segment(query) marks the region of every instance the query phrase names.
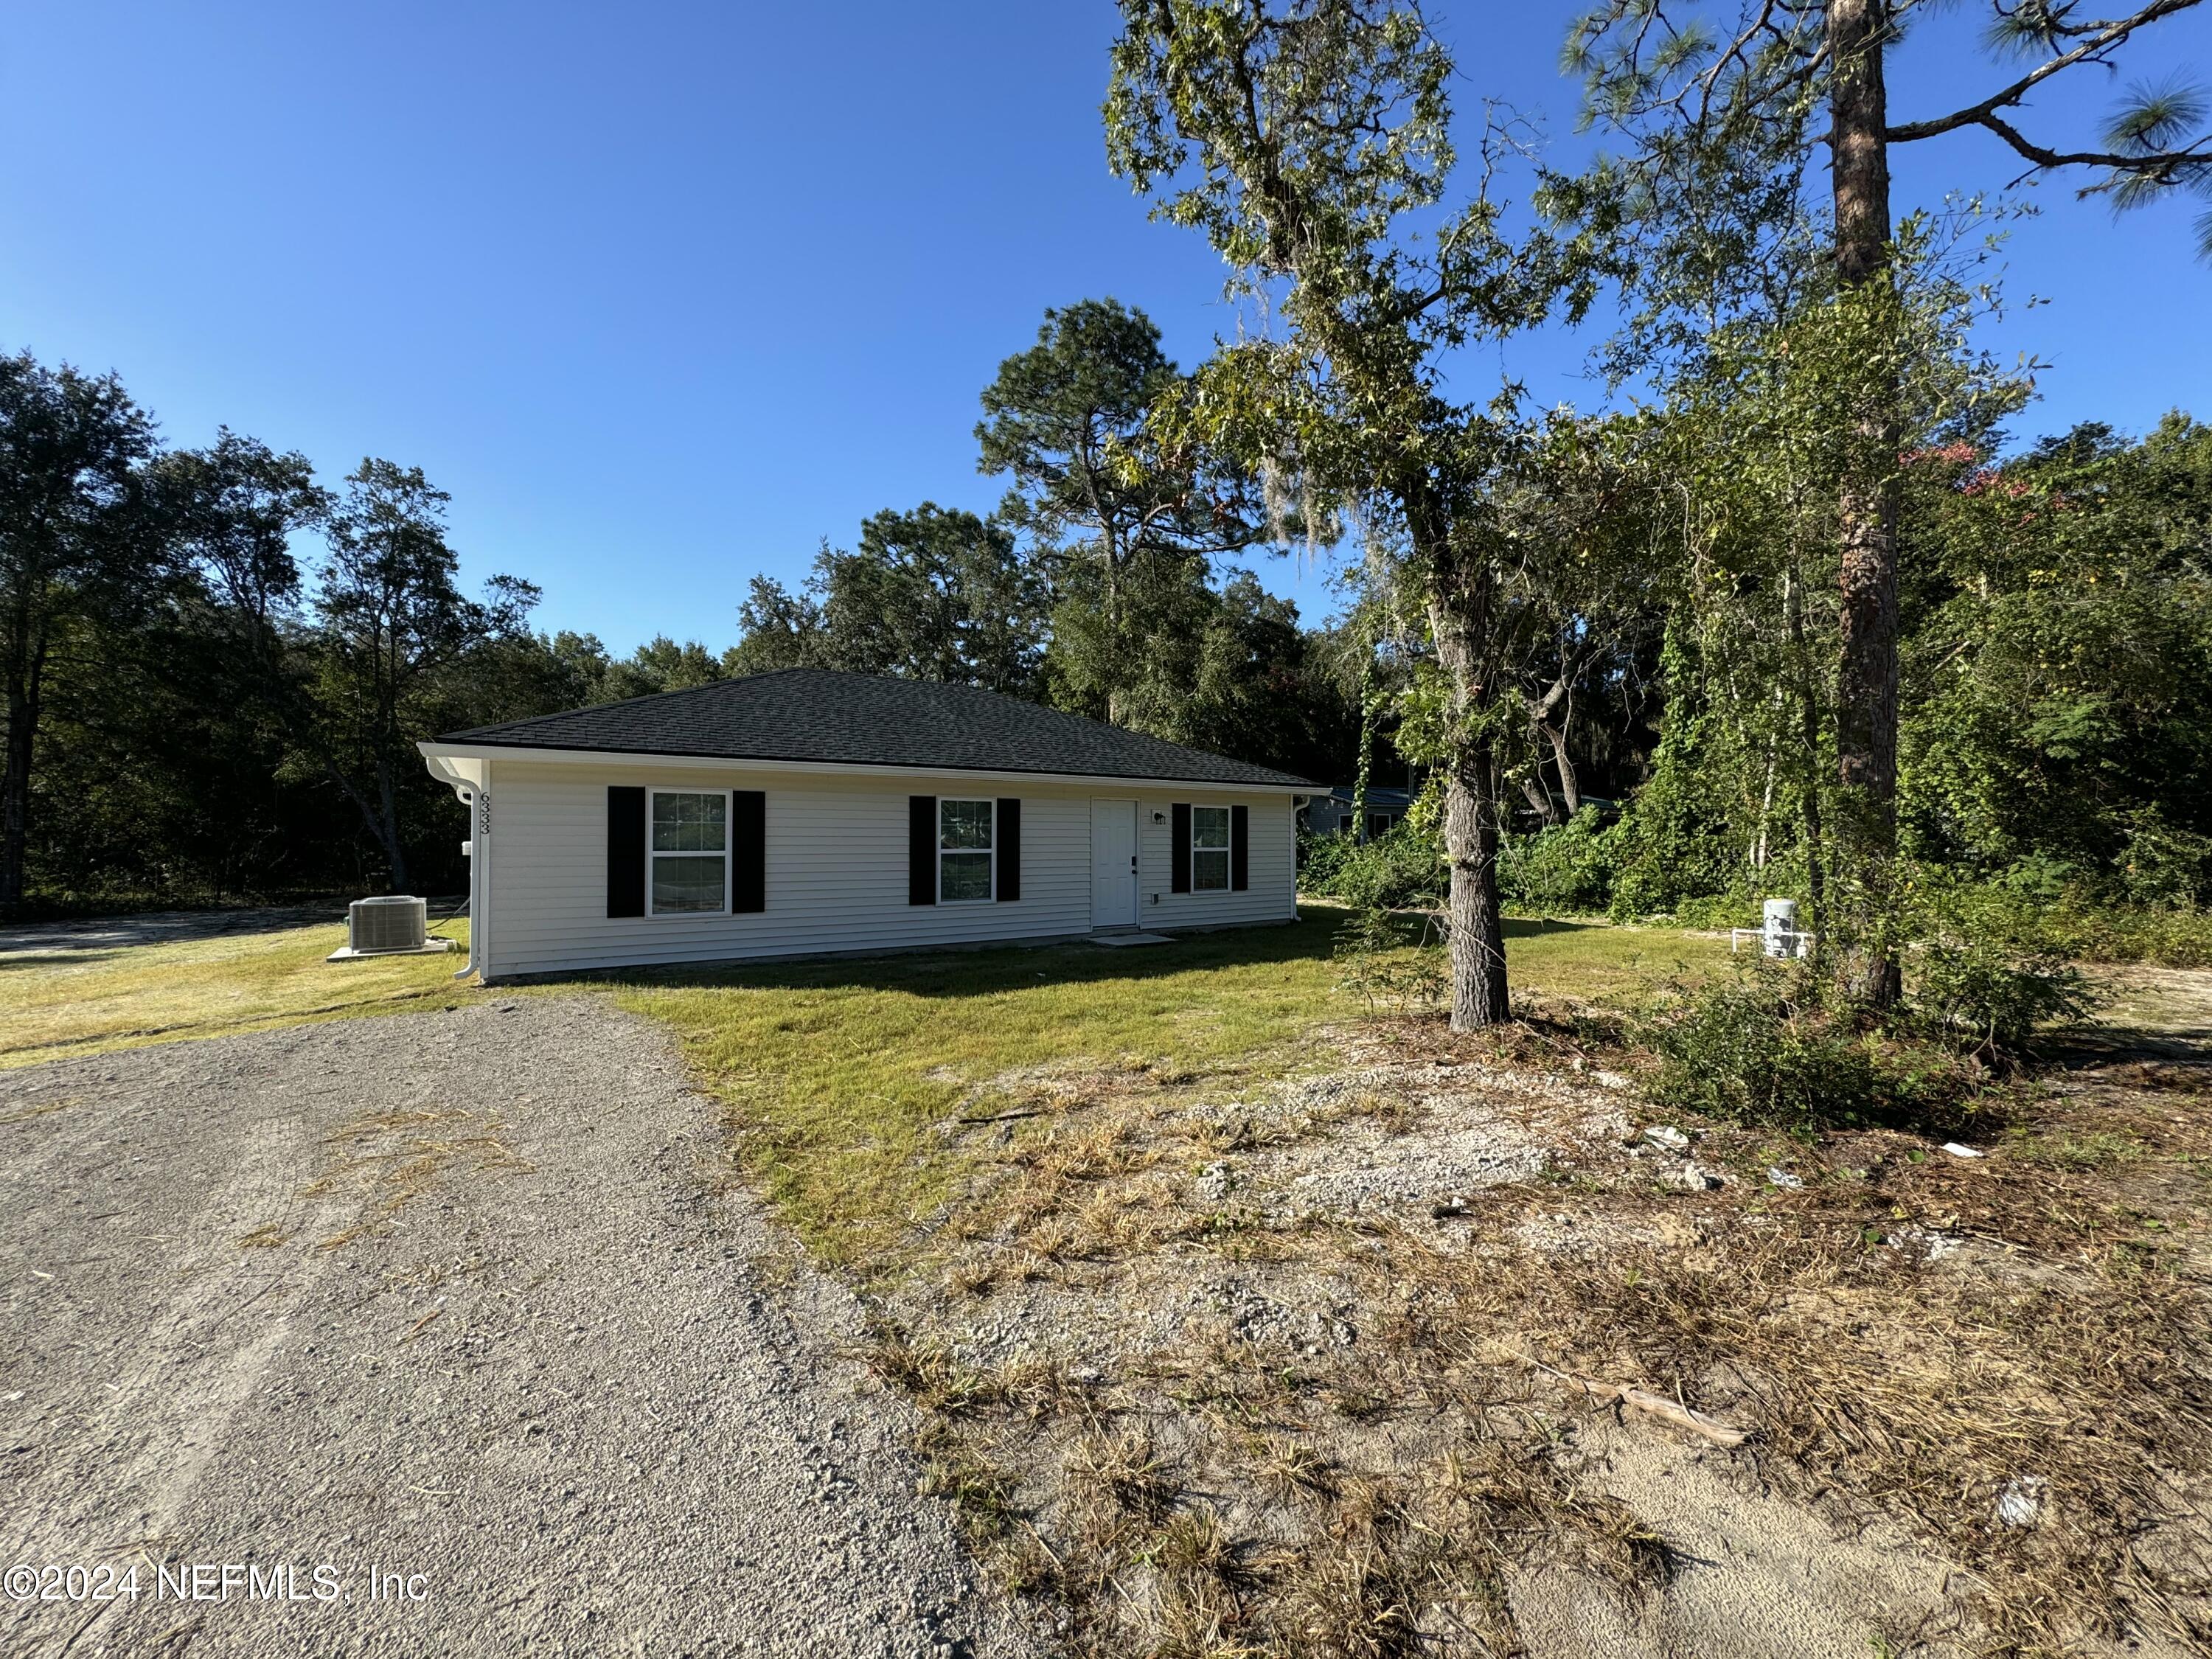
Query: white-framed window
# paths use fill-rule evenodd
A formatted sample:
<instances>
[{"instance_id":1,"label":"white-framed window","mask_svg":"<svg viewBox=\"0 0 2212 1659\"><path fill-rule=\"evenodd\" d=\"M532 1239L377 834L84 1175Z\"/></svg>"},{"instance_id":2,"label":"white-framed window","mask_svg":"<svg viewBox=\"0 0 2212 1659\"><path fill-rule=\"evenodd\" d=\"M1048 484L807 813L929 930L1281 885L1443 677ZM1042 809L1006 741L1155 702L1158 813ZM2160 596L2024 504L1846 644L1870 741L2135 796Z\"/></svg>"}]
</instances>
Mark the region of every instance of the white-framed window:
<instances>
[{"instance_id":1,"label":"white-framed window","mask_svg":"<svg viewBox=\"0 0 2212 1659\"><path fill-rule=\"evenodd\" d=\"M994 799L968 800L940 798L939 801L939 902L955 902L992 900L994 890Z\"/></svg>"},{"instance_id":2,"label":"white-framed window","mask_svg":"<svg viewBox=\"0 0 2212 1659\"><path fill-rule=\"evenodd\" d=\"M1191 884L1194 891L1227 890L1231 884L1231 808L1195 805L1191 810Z\"/></svg>"},{"instance_id":3,"label":"white-framed window","mask_svg":"<svg viewBox=\"0 0 2212 1659\"><path fill-rule=\"evenodd\" d=\"M1397 825L1402 815L1395 812L1370 812L1368 820L1370 839L1378 838L1387 834Z\"/></svg>"},{"instance_id":4,"label":"white-framed window","mask_svg":"<svg viewBox=\"0 0 2212 1659\"><path fill-rule=\"evenodd\" d=\"M729 865L729 796L725 792L694 792L654 789L648 792L648 907L651 915L724 915L728 908Z\"/></svg>"}]
</instances>

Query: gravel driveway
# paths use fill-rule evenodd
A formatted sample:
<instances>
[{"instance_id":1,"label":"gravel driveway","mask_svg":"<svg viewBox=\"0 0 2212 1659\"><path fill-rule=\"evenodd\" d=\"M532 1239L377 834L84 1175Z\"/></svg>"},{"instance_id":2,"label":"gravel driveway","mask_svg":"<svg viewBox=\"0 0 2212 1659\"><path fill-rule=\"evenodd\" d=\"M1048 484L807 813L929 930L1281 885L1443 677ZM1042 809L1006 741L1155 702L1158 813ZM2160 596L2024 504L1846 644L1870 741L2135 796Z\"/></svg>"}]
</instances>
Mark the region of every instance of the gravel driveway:
<instances>
[{"instance_id":1,"label":"gravel driveway","mask_svg":"<svg viewBox=\"0 0 2212 1659\"><path fill-rule=\"evenodd\" d=\"M919 1498L899 1413L843 1354L857 1321L850 1298L792 1260L745 1195L710 1187L714 1118L660 1031L581 996L545 997L168 1046L0 1073L0 1563L84 1566L57 1601L0 1601L0 1650L12 1655L590 1654L1024 1655L1036 1650L1000 1597L979 1584L939 1504ZM137 1566L137 1598L83 1599Z\"/></svg>"}]
</instances>

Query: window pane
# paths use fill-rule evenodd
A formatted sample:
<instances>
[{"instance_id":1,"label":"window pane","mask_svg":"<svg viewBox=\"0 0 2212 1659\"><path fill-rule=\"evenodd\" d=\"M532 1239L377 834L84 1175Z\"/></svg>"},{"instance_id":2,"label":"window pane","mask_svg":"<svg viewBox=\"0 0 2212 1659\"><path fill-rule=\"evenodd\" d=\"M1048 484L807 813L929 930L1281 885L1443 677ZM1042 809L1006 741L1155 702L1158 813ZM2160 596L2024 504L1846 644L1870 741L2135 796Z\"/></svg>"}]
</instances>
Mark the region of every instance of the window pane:
<instances>
[{"instance_id":1,"label":"window pane","mask_svg":"<svg viewBox=\"0 0 2212 1659\"><path fill-rule=\"evenodd\" d=\"M940 899L948 902L990 898L991 855L988 853L958 852L941 854Z\"/></svg>"},{"instance_id":2,"label":"window pane","mask_svg":"<svg viewBox=\"0 0 2212 1659\"><path fill-rule=\"evenodd\" d=\"M1194 890L1226 890L1229 887L1229 853L1225 850L1195 849L1193 854L1193 886Z\"/></svg>"},{"instance_id":3,"label":"window pane","mask_svg":"<svg viewBox=\"0 0 2212 1659\"><path fill-rule=\"evenodd\" d=\"M652 908L654 914L720 912L724 908L724 859L719 854L709 856L655 856L653 864Z\"/></svg>"},{"instance_id":4,"label":"window pane","mask_svg":"<svg viewBox=\"0 0 2212 1659\"><path fill-rule=\"evenodd\" d=\"M1227 849L1230 841L1230 810L1223 807L1194 807L1192 813L1192 835L1194 848Z\"/></svg>"},{"instance_id":5,"label":"window pane","mask_svg":"<svg viewBox=\"0 0 2212 1659\"><path fill-rule=\"evenodd\" d=\"M656 793L653 798L653 850L657 851L710 851L719 853L726 850L726 824L728 797L722 793Z\"/></svg>"},{"instance_id":6,"label":"window pane","mask_svg":"<svg viewBox=\"0 0 2212 1659\"><path fill-rule=\"evenodd\" d=\"M940 847L946 849L988 849L991 848L994 801L962 801L947 799L940 801Z\"/></svg>"}]
</instances>

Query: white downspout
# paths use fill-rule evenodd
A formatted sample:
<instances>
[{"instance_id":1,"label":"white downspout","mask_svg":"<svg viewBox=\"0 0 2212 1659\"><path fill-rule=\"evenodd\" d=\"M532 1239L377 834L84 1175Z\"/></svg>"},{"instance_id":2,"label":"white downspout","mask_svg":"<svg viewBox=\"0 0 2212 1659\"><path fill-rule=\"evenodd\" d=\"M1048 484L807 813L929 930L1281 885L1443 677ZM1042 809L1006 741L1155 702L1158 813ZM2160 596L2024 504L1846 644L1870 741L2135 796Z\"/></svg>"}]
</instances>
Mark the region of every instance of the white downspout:
<instances>
[{"instance_id":1,"label":"white downspout","mask_svg":"<svg viewBox=\"0 0 2212 1659\"><path fill-rule=\"evenodd\" d=\"M455 784L455 793L467 811L471 832L464 844L464 853L469 862L467 902L471 931L466 959L452 977L461 980L477 970L481 931L481 912L479 873L483 836L478 823L477 790Z\"/></svg>"},{"instance_id":2,"label":"white downspout","mask_svg":"<svg viewBox=\"0 0 2212 1659\"><path fill-rule=\"evenodd\" d=\"M427 757L432 775L450 786L467 811L470 834L462 845L469 863L467 908L471 932L466 961L452 976L460 980L473 972L481 975L489 959L488 902L490 888L489 875L490 817L489 762L481 763L482 782L469 776L461 768L443 757Z\"/></svg>"},{"instance_id":3,"label":"white downspout","mask_svg":"<svg viewBox=\"0 0 2212 1659\"><path fill-rule=\"evenodd\" d=\"M491 765L488 761L483 767L483 782L475 790L471 815L470 876L471 937L468 961L457 978L472 970L477 973L481 982L488 979L491 921L489 914L492 799L490 791Z\"/></svg>"}]
</instances>

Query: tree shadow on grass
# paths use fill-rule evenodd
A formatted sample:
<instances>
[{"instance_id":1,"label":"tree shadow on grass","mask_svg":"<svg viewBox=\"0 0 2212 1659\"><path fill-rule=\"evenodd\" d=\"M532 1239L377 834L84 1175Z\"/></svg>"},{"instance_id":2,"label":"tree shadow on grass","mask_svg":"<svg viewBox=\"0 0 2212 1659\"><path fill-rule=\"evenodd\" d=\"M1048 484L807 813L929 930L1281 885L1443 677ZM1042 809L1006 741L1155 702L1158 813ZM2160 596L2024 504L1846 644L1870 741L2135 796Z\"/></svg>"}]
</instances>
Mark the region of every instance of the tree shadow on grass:
<instances>
[{"instance_id":1,"label":"tree shadow on grass","mask_svg":"<svg viewBox=\"0 0 2212 1659\"><path fill-rule=\"evenodd\" d=\"M57 951L0 956L0 975L13 970L33 969L53 970L58 968L77 968L118 959L126 953L121 950L72 950L65 951Z\"/></svg>"},{"instance_id":2,"label":"tree shadow on grass","mask_svg":"<svg viewBox=\"0 0 2212 1659\"><path fill-rule=\"evenodd\" d=\"M136 947L294 930L307 927L343 924L345 913L343 904L266 906L157 912L18 923L0 929L0 965L77 963L101 960ZM433 922L438 920L438 906L433 905Z\"/></svg>"},{"instance_id":3,"label":"tree shadow on grass","mask_svg":"<svg viewBox=\"0 0 2212 1659\"><path fill-rule=\"evenodd\" d=\"M560 982L672 989L726 988L892 991L927 997L982 996L1050 985L1136 982L1197 972L1328 960L1334 951L1346 915L1334 908L1313 907L1294 922L1172 935L1165 945L1115 948L1084 940L1030 945L1012 944L775 963L719 962L605 970L547 978ZM1583 931L1599 924L1510 918L1504 926L1508 939ZM1408 945L1420 942L1423 918L1408 915L1396 919Z\"/></svg>"},{"instance_id":4,"label":"tree shadow on grass","mask_svg":"<svg viewBox=\"0 0 2212 1659\"><path fill-rule=\"evenodd\" d=\"M944 998L984 996L1052 985L1136 982L1194 972L1323 960L1330 955L1341 918L1334 911L1309 915L1296 922L1174 936L1164 945L1113 948L1085 941L1030 945L1006 945L774 963L726 962L647 967L558 976L556 981L657 989L873 990Z\"/></svg>"}]
</instances>

